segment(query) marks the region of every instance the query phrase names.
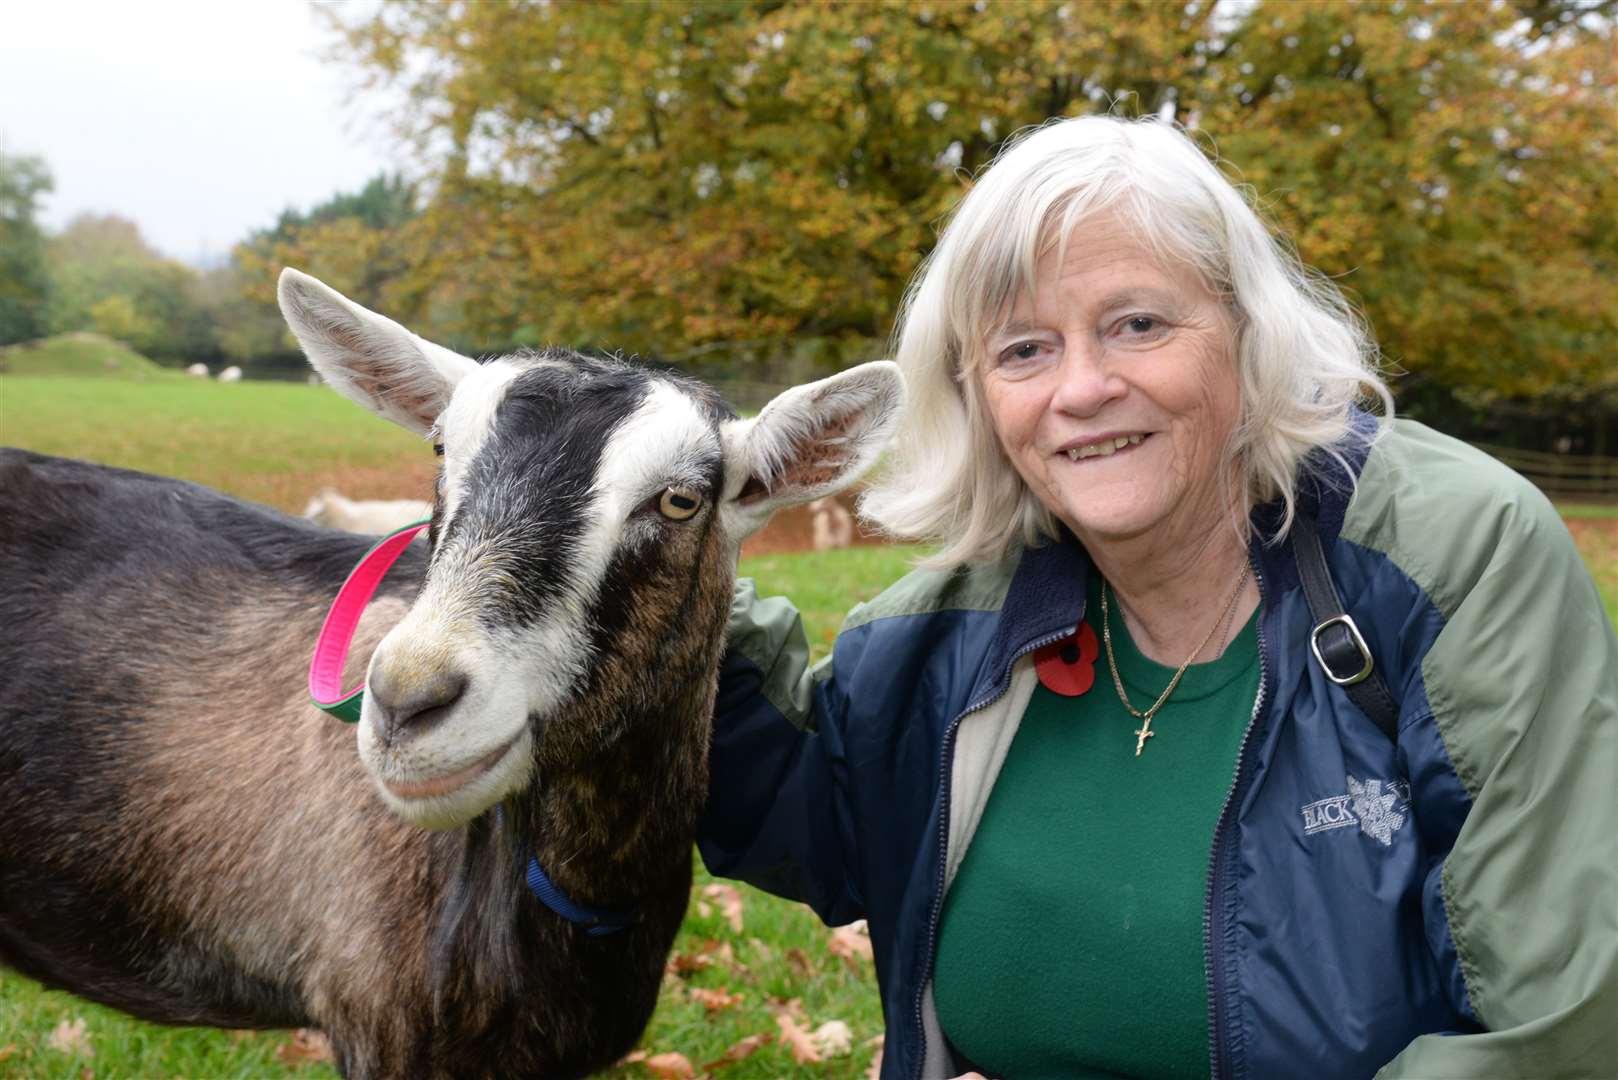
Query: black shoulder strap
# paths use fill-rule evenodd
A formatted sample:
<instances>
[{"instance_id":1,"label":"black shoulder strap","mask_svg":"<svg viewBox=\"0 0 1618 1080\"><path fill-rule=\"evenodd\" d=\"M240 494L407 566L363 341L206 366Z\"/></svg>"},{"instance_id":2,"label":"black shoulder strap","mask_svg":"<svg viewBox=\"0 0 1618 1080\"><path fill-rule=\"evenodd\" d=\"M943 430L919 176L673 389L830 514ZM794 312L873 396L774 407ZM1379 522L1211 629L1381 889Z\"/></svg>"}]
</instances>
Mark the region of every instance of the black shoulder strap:
<instances>
[{"instance_id":1,"label":"black shoulder strap","mask_svg":"<svg viewBox=\"0 0 1618 1080\"><path fill-rule=\"evenodd\" d=\"M1374 671L1374 662L1360 630L1344 609L1331 577L1315 521L1301 512L1296 514L1291 534L1297 566L1314 623L1310 638L1312 652L1329 678L1343 689L1354 703L1393 741L1397 742L1399 709L1382 679Z\"/></svg>"}]
</instances>

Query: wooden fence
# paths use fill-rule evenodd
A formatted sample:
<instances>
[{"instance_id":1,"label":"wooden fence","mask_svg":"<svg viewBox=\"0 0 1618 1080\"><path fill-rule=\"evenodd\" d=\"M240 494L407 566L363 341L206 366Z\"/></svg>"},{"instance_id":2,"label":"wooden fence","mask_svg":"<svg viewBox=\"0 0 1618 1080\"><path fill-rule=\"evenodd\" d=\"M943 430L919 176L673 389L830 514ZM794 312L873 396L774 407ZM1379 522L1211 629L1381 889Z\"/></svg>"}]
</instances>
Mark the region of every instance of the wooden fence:
<instances>
[{"instance_id":1,"label":"wooden fence","mask_svg":"<svg viewBox=\"0 0 1618 1080\"><path fill-rule=\"evenodd\" d=\"M1473 444L1523 475L1554 500L1563 502L1618 503L1618 457L1581 456L1522 450L1488 444Z\"/></svg>"}]
</instances>

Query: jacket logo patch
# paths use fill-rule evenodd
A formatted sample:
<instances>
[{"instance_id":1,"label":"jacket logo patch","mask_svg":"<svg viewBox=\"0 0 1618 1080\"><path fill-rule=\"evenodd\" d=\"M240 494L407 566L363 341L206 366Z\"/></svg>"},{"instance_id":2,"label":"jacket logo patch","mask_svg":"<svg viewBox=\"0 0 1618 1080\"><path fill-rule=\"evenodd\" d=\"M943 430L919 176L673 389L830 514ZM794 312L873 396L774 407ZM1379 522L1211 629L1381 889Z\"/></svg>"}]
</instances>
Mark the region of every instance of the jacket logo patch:
<instances>
[{"instance_id":1,"label":"jacket logo patch","mask_svg":"<svg viewBox=\"0 0 1618 1080\"><path fill-rule=\"evenodd\" d=\"M1384 846L1391 846L1393 835L1408 821L1409 797L1409 783L1371 779L1362 782L1348 775L1346 793L1301 806L1305 835L1357 825L1363 833Z\"/></svg>"}]
</instances>

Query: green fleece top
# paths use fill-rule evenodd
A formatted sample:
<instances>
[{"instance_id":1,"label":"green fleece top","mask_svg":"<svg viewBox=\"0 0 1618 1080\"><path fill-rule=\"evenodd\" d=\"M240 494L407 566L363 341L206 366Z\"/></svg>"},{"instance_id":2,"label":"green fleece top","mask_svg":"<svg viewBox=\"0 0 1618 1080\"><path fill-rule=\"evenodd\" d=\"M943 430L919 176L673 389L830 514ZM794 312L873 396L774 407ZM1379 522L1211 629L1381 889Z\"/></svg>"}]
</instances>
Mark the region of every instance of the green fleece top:
<instances>
[{"instance_id":1,"label":"green fleece top","mask_svg":"<svg viewBox=\"0 0 1618 1080\"><path fill-rule=\"evenodd\" d=\"M1209 1049L1203 931L1206 882L1214 823L1232 782L1239 745L1253 709L1259 678L1256 616L1217 660L1192 666L1152 722L1153 736L1135 757L1137 720L1117 697L1103 650L1089 692L1066 698L1040 686L1034 691L943 910L933 991L943 1031L959 1052L994 1077L1207 1077ZM1114 610L1111 629L1119 670L1133 705L1143 711L1171 681L1174 671L1141 655ZM1099 604L1092 604L1087 619L1101 639Z\"/></svg>"}]
</instances>

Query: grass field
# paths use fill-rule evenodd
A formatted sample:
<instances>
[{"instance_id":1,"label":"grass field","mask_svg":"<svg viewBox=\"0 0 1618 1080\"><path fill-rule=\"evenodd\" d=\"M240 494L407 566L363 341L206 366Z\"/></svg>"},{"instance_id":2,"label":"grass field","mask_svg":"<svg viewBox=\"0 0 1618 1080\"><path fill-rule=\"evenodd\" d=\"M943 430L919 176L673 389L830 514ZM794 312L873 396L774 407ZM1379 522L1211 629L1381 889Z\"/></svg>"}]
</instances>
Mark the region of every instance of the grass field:
<instances>
[{"instance_id":1,"label":"grass field","mask_svg":"<svg viewBox=\"0 0 1618 1080\"><path fill-rule=\"evenodd\" d=\"M285 384L219 383L177 377L145 380L10 376L0 378L0 443L178 476L296 512L312 491L329 482L362 497L424 497L430 490L435 461L424 443L351 405L324 388ZM646 1054L681 1053L699 1072L738 1045L755 1049L746 1059L708 1069L728 1078L792 1076L859 1077L869 1065L882 1024L870 962L857 935L833 936L807 909L707 877L701 869L656 1015L642 1045ZM331 1077L308 1043L286 1032L237 1033L149 1026L0 970L0 1077ZM742 572L757 578L761 592L789 594L802 612L813 649L823 655L847 609L902 575L914 551L902 548L859 548L838 552L765 555L743 561ZM1618 510L1586 507L1567 514L1571 529L1598 582L1609 611L1618 623ZM829 1020L848 1025L851 1051L817 1064L800 1064L778 1037L784 1023L810 1031ZM618 1078L650 1076L648 1064L630 1063L613 1071Z\"/></svg>"},{"instance_id":2,"label":"grass field","mask_svg":"<svg viewBox=\"0 0 1618 1080\"><path fill-rule=\"evenodd\" d=\"M187 377L182 372L163 367L119 342L95 333L75 332L7 347L0 348L0 374L39 376L64 376L110 378L133 381L171 381Z\"/></svg>"},{"instance_id":3,"label":"grass field","mask_svg":"<svg viewBox=\"0 0 1618 1080\"><path fill-rule=\"evenodd\" d=\"M69 377L0 378L0 442L41 452L76 457L187 479L293 512L300 512L311 494L326 484L335 484L353 498L430 498L436 462L426 442L354 405L325 387L284 383L227 383L183 377L151 382Z\"/></svg>"}]
</instances>

